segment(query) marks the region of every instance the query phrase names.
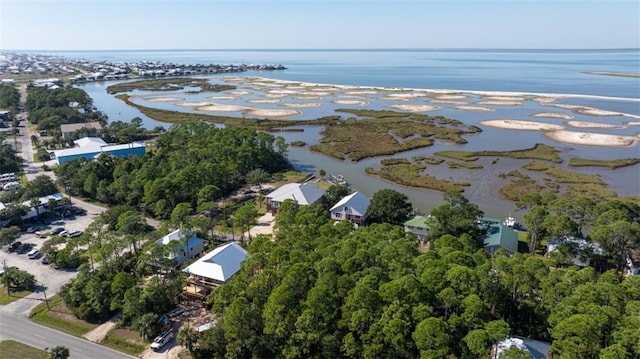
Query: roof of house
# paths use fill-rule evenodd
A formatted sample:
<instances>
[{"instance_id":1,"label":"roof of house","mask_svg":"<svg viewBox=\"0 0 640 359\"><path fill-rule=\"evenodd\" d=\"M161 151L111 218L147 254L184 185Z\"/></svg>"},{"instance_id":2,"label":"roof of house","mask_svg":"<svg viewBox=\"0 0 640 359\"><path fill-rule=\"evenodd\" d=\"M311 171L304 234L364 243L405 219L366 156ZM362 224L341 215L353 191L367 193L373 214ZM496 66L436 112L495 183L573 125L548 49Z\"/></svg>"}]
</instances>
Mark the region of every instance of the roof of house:
<instances>
[{"instance_id":1,"label":"roof of house","mask_svg":"<svg viewBox=\"0 0 640 359\"><path fill-rule=\"evenodd\" d=\"M166 245L170 243L172 241L180 240L181 231L182 232L184 232L184 229L178 229L162 237L156 241L159 244ZM192 237L188 239L187 245L190 246L196 245L196 244L204 242L204 239L198 238L193 232Z\"/></svg>"},{"instance_id":2,"label":"roof of house","mask_svg":"<svg viewBox=\"0 0 640 359\"><path fill-rule=\"evenodd\" d=\"M526 338L507 338L497 343L497 348L496 357L499 357L501 352L508 349L513 348L519 348L529 352L533 359L546 359L550 350L550 343L535 340Z\"/></svg>"},{"instance_id":3,"label":"roof of house","mask_svg":"<svg viewBox=\"0 0 640 359\"><path fill-rule=\"evenodd\" d=\"M640 249L631 249L629 253L629 260L634 267L640 267Z\"/></svg>"},{"instance_id":4,"label":"roof of house","mask_svg":"<svg viewBox=\"0 0 640 359\"><path fill-rule=\"evenodd\" d=\"M240 269L241 264L247 255L247 251L236 243L229 243L214 249L183 270L184 272L195 275L223 282L225 282Z\"/></svg>"},{"instance_id":5,"label":"roof of house","mask_svg":"<svg viewBox=\"0 0 640 359\"><path fill-rule=\"evenodd\" d=\"M96 137L85 137L74 141L76 143L77 147L56 151L56 157L61 157L104 152L145 147L145 144L140 142L136 142L125 144L110 145L100 138Z\"/></svg>"},{"instance_id":6,"label":"roof of house","mask_svg":"<svg viewBox=\"0 0 640 359\"><path fill-rule=\"evenodd\" d=\"M287 199L292 199L300 205L309 205L318 201L326 192L315 185L311 183L290 183L284 185L265 196L273 202L282 202Z\"/></svg>"},{"instance_id":7,"label":"roof of house","mask_svg":"<svg viewBox=\"0 0 640 359\"><path fill-rule=\"evenodd\" d=\"M100 130L103 128L99 122L87 122L85 123L80 123L64 124L60 125L60 128L62 133L73 132L81 129L84 128Z\"/></svg>"},{"instance_id":8,"label":"roof of house","mask_svg":"<svg viewBox=\"0 0 640 359\"><path fill-rule=\"evenodd\" d=\"M429 227L426 222L427 218L428 217L417 215L415 216L404 223L404 226L407 226L420 228L429 229Z\"/></svg>"},{"instance_id":9,"label":"roof of house","mask_svg":"<svg viewBox=\"0 0 640 359\"><path fill-rule=\"evenodd\" d=\"M496 224L487 227L487 236L484 241L484 246L499 246L508 250L514 253L518 252L518 236L516 232L512 229L504 225L500 224Z\"/></svg>"},{"instance_id":10,"label":"roof of house","mask_svg":"<svg viewBox=\"0 0 640 359\"><path fill-rule=\"evenodd\" d=\"M330 209L331 212L342 207L349 207L352 214L357 215L363 216L365 215L370 204L370 198L365 195L361 192L357 191L343 198Z\"/></svg>"}]
</instances>

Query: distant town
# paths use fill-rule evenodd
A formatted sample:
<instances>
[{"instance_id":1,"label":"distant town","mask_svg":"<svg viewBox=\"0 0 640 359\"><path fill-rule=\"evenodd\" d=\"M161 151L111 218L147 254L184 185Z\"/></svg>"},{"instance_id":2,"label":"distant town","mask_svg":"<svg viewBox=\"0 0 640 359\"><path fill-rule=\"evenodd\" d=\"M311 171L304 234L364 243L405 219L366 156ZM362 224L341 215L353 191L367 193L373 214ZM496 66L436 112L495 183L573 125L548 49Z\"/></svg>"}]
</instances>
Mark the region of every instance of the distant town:
<instances>
[{"instance_id":1,"label":"distant town","mask_svg":"<svg viewBox=\"0 0 640 359\"><path fill-rule=\"evenodd\" d=\"M162 61L143 61L125 62L95 61L83 59L73 59L56 56L14 53L1 53L0 58L0 78L3 84L38 79L35 85L60 86L63 80L73 83L119 80L156 77L244 72L251 70L270 71L288 69L282 64L199 64L191 65Z\"/></svg>"}]
</instances>

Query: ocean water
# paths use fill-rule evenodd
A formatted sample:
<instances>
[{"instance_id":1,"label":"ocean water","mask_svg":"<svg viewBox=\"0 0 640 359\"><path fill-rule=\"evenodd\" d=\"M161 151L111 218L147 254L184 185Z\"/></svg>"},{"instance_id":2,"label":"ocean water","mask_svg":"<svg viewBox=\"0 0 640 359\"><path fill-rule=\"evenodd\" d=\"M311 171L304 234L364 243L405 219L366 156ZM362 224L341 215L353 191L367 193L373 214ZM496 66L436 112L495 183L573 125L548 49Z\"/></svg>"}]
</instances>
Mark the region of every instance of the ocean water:
<instances>
[{"instance_id":1,"label":"ocean water","mask_svg":"<svg viewBox=\"0 0 640 359\"><path fill-rule=\"evenodd\" d=\"M640 49L630 50L395 50L241 51L195 50L60 52L47 54L75 58L115 62L166 61L183 64L283 64L289 69L282 71L250 71L231 75L264 77L275 79L315 83L396 88L447 89L466 91L494 91L590 95L598 98L581 97L557 100L557 103L582 105L640 116L640 78L597 75L588 72L640 73ZM430 147L399 154L394 157L426 156L443 149L476 150L509 150L530 147L537 143L545 143L563 150L563 158L578 157L605 159L640 157L638 146L621 148L569 145L552 141L539 131L516 131L483 126L483 133L468 138L469 144L463 145L437 143ZM357 163L332 159L303 148L291 147L289 157L295 167L307 171L325 170L329 173L342 174L352 183L353 187L370 195L383 188L392 188L407 194L416 208L427 212L441 202L441 192L399 186L365 174L366 167L379 167L380 158L366 159ZM442 178L452 177L474 183L464 194L473 202L480 204L487 214L500 217L510 214L519 217L512 203L498 199L497 174L518 168L526 162L506 159L493 168L487 163L482 173L469 170L449 170L445 167L429 169L430 173ZM570 114L578 121L593 121L622 125L633 118L589 116L574 113L569 110L545 106L529 101L519 106L494 106L494 112L459 111L452 105L443 105L442 109L427 113L457 119L468 125L477 125L480 121L490 119L518 119L563 124L563 120L531 117L533 113L547 111ZM105 88L114 82L95 82L80 85L94 100L94 104L113 120L129 121L133 117L141 117L146 127L169 126L149 118L107 93ZM205 98L213 94L187 94L183 91L148 93L134 90L134 102L146 106L182 111L196 111L187 107L177 107L173 102L148 102L147 97L177 97L189 102L208 101L232 105L248 105L247 101L265 95L254 92L236 101L213 100ZM640 168L636 165L613 171L599 168L582 168L578 172L598 174L620 195L640 194ZM304 132L277 133L288 141L302 140L309 144L317 143L322 128L308 126ZM301 119L333 114L333 109L343 106L332 105L330 96L320 107L301 109L303 114L290 118ZM574 131L607 133L635 136L640 130L640 125L605 131L599 128L566 128ZM370 108L385 107L393 103L382 99L369 97ZM211 82L220 82L227 74L208 76ZM263 108L284 108L277 104L250 105ZM241 113L223 113L240 117ZM423 98L413 103L427 103ZM481 101L481 97L473 96L474 101ZM296 102L292 97L286 102Z\"/></svg>"},{"instance_id":2,"label":"ocean water","mask_svg":"<svg viewBox=\"0 0 640 359\"><path fill-rule=\"evenodd\" d=\"M640 78L634 78L588 74L600 71L634 73L640 73L640 49L594 50L464 50L407 49L402 50L177 50L113 51L77 51L49 52L45 54L100 61L123 62L150 61L166 61L183 64L284 64L289 70L262 72L263 76L277 79L346 85L443 89L556 93L578 94L633 98L640 98Z\"/></svg>"}]
</instances>

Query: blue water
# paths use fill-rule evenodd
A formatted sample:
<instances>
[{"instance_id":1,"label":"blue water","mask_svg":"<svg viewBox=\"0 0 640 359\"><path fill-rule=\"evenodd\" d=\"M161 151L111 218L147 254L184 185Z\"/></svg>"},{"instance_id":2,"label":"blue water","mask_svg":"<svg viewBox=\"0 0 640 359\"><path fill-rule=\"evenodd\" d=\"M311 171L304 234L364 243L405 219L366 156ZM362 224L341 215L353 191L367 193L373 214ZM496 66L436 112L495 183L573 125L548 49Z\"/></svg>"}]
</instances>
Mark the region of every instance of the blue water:
<instances>
[{"instance_id":1,"label":"blue water","mask_svg":"<svg viewBox=\"0 0 640 359\"><path fill-rule=\"evenodd\" d=\"M184 64L284 64L289 70L266 72L262 75L278 79L346 85L500 91L561 93L640 98L640 79L589 74L587 72L601 71L629 73L640 73L640 49L592 50L462 50L407 49L402 50L165 50L129 51L80 51L46 52L44 54L101 61L121 62L150 61L166 61Z\"/></svg>"},{"instance_id":2,"label":"blue water","mask_svg":"<svg viewBox=\"0 0 640 359\"><path fill-rule=\"evenodd\" d=\"M559 99L557 103L576 104L640 115L640 94L640 78L588 74L593 71L640 74L640 49L629 50L320 50L314 51L272 50L256 51L196 50L52 52L46 54L75 58L115 62L166 61L183 64L282 64L289 68L283 71L251 71L237 75L316 83L382 87L574 94L603 96L612 98L581 98ZM564 158L577 157L605 159L639 157L638 146L619 148L567 145L550 140L538 131L515 131L482 126L484 132L469 138L469 143L462 146L437 143L433 146L396 155L400 157L425 156L442 149L479 150L508 150L529 147L536 143L545 143L562 149ZM407 194L417 208L427 212L441 202L441 192L399 186L365 174L366 167L378 167L380 158L367 159L356 163L335 160L303 148L291 147L288 157L296 167L308 171L323 169L330 173L343 173L356 189L370 195L383 188L392 188ZM475 184L464 193L472 202L479 203L488 214L499 217L513 212L513 204L497 199L497 174L521 167L526 161L504 159L495 167L486 159L484 174L467 170L450 170L444 166L431 168L432 174L442 178L452 176ZM579 121L593 121L622 124L631 118L585 116L566 110L527 102L520 106L494 106L495 112L460 111L448 105L428 114L449 116L472 126L486 119L513 118L560 124L561 120L529 117L535 112L548 111L571 114ZM79 85L93 98L95 105L113 120L129 121L133 117L142 117L145 127L168 126L143 115L106 92L109 82L97 82ZM637 165L613 171L599 168L585 168L579 172L599 174L620 195L640 194L640 171ZM133 100L145 106L183 111L190 111L185 107L177 108L174 103L152 103L144 100L145 96L164 96L184 98L189 101L205 101L210 94L186 94L182 92L141 94ZM287 141L302 140L311 145L319 140L321 128L315 127L300 133L280 133ZM334 113L333 109L340 107L330 103L330 97L321 107L301 109L305 113L291 119L313 118ZM609 130L582 128L572 130L635 135L640 127L630 126L622 130ZM369 98L372 106L388 106L390 102ZM220 81L225 74L209 76L211 82ZM278 108L278 105L260 104L260 108ZM260 94L249 94L239 102L254 98Z\"/></svg>"}]
</instances>

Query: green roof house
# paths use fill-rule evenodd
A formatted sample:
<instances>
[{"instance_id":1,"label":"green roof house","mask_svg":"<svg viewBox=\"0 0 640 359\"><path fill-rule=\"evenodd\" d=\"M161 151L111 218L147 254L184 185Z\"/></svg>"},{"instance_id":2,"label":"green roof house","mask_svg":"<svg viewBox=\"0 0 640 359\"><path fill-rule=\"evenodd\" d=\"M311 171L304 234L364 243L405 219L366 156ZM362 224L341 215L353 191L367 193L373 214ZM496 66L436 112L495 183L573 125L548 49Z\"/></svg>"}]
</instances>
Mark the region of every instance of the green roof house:
<instances>
[{"instance_id":1,"label":"green roof house","mask_svg":"<svg viewBox=\"0 0 640 359\"><path fill-rule=\"evenodd\" d=\"M494 224L486 227L486 236L484 240L484 247L487 253L491 255L500 248L504 248L510 255L518 251L518 235L513 229L501 224Z\"/></svg>"},{"instance_id":2,"label":"green roof house","mask_svg":"<svg viewBox=\"0 0 640 359\"><path fill-rule=\"evenodd\" d=\"M417 215L405 222L404 225L405 232L409 232L415 234L417 238L423 240L429 233L429 228L426 221L428 217L422 216Z\"/></svg>"}]
</instances>

